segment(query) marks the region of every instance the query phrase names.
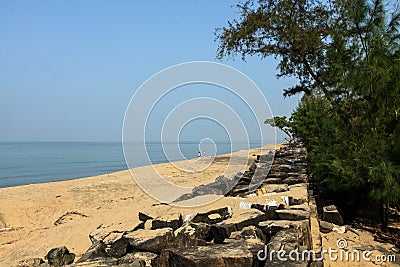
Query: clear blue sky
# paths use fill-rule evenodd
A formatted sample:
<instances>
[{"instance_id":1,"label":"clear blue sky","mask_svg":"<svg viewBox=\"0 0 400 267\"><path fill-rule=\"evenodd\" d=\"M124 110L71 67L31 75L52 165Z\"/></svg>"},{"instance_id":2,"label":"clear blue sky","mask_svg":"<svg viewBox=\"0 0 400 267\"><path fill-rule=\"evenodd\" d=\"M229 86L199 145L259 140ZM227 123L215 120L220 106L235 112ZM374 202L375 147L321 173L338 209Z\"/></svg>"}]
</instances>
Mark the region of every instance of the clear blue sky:
<instances>
[{"instance_id":1,"label":"clear blue sky","mask_svg":"<svg viewBox=\"0 0 400 267\"><path fill-rule=\"evenodd\" d=\"M216 61L217 42L215 42L214 28L228 25L227 21L237 17L237 10L231 6L237 1L40 1L0 1L0 141L119 141L121 137L122 122L126 108L135 90L150 76L168 66L189 61ZM276 80L276 61L272 59L249 58L248 62L241 62L239 57L235 60L225 60L221 62L234 67L246 74L260 87L269 102L274 115L289 115L299 100L298 96L284 99L281 91L294 82L288 79ZM190 132L190 126L186 132Z\"/></svg>"}]
</instances>

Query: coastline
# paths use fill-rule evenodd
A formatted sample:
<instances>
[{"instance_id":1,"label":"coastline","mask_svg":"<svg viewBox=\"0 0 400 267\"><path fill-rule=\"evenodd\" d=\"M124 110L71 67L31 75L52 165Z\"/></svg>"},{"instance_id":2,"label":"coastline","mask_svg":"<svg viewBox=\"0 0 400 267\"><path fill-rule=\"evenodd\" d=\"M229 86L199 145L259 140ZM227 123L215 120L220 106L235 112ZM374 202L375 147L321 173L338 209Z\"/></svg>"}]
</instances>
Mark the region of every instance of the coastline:
<instances>
[{"instance_id":1,"label":"coastline","mask_svg":"<svg viewBox=\"0 0 400 267\"><path fill-rule=\"evenodd\" d=\"M216 207L224 206L228 200L222 199L203 206L192 208L186 208L160 204L157 200L146 194L135 182L128 170L113 173L71 180L9 187L0 189L0 228L7 229L0 232L0 258L1 266L12 266L22 259L36 257L43 257L50 248L66 245L79 258L91 244L88 235L100 225L108 225L126 222L133 224L138 223L137 212L145 210L156 215L165 213L180 212L186 215ZM229 161L228 154L215 156L215 161L201 172L190 173L179 170L170 163L164 163L140 167L144 169L153 167L171 182L184 186L195 186L212 182L223 173ZM255 148L247 151L251 163L259 153L261 148ZM193 165L203 161L196 159L182 161ZM272 148L270 144L261 149ZM238 207L239 203L229 203ZM242 150L234 153L243 153Z\"/></svg>"}]
</instances>

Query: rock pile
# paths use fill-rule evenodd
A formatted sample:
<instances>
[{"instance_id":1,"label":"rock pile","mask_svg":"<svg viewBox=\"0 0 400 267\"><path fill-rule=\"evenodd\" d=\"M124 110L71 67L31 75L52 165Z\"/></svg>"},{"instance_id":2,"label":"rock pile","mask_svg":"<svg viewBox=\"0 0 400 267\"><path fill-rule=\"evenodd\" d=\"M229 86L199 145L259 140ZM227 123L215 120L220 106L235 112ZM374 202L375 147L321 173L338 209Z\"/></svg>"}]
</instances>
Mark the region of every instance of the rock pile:
<instances>
[{"instance_id":1,"label":"rock pile","mask_svg":"<svg viewBox=\"0 0 400 267\"><path fill-rule=\"evenodd\" d=\"M89 235L92 244L80 259L70 266L154 266L159 267L182 266L267 266L276 264L280 266L309 266L309 260L301 260L281 262L271 256L271 251L290 250L302 252L313 248L310 230L310 207L308 203L307 181L308 181L304 150L300 147L290 148L285 146L276 153L272 167L269 162L273 159L271 155L261 155L245 173L236 175L233 180L222 176L217 178L214 183L193 189L192 193L180 197L177 202L205 194L219 194L231 198L246 198L243 207L235 210L228 206L197 214L184 221L182 214L166 214L157 218L140 211L138 215L140 223L133 225L125 224L123 229L117 225L101 226ZM257 188L251 188L252 178L262 182ZM262 199L264 203L252 202L253 198ZM271 171L268 175L269 168L269 164Z\"/></svg>"}]
</instances>

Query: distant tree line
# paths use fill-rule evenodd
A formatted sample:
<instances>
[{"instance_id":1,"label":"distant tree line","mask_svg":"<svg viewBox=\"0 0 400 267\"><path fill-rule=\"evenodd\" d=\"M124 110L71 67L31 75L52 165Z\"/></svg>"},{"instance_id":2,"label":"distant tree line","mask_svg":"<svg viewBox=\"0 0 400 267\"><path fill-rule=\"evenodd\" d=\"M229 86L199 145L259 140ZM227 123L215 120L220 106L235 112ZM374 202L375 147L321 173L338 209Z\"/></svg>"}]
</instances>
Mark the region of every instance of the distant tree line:
<instances>
[{"instance_id":1,"label":"distant tree line","mask_svg":"<svg viewBox=\"0 0 400 267\"><path fill-rule=\"evenodd\" d=\"M399 3L391 1L339 0L316 1L312 0L253 0L236 5L240 12L239 18L229 22L228 26L215 30L219 42L218 58L229 57L239 54L243 60L250 55L258 55L262 58L273 56L279 60L277 77L296 77L298 82L295 86L284 89L284 96L302 94L301 102L290 118L281 117L269 118L266 122L283 130L289 137L301 140L307 149L308 162L313 181L326 195L342 199L342 204L353 209L360 209L368 207L371 214L382 223L383 229L387 228L389 207L400 203L400 41L399 26L400 20Z\"/></svg>"}]
</instances>

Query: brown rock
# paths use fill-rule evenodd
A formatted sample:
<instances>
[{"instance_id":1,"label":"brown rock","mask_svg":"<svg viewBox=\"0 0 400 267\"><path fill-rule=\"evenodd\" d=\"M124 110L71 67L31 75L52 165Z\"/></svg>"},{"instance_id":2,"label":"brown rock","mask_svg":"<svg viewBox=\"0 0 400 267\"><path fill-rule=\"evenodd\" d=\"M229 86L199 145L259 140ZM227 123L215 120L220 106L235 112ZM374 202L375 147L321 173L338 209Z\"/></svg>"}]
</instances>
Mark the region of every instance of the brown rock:
<instances>
[{"instance_id":1,"label":"brown rock","mask_svg":"<svg viewBox=\"0 0 400 267\"><path fill-rule=\"evenodd\" d=\"M146 230L142 229L129 233L124 236L130 245L135 250L140 251L144 251L156 253L160 253L162 249L167 248L173 246L173 242L174 236L172 228L160 228L162 229L150 230Z\"/></svg>"},{"instance_id":2,"label":"brown rock","mask_svg":"<svg viewBox=\"0 0 400 267\"><path fill-rule=\"evenodd\" d=\"M329 222L333 223L337 225L343 225L344 223L343 219L336 207L335 205L329 205L331 206L327 206L323 207L323 220Z\"/></svg>"}]
</instances>

